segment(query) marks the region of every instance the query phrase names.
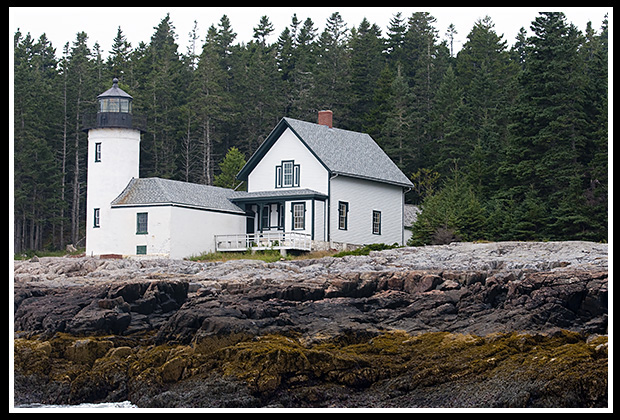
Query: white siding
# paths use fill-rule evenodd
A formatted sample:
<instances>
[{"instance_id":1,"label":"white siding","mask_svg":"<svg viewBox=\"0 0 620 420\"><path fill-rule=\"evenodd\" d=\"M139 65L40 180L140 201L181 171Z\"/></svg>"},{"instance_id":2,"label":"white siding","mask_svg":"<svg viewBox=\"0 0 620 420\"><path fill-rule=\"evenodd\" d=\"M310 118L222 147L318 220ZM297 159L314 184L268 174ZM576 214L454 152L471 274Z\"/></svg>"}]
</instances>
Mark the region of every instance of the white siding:
<instances>
[{"instance_id":1,"label":"white siding","mask_svg":"<svg viewBox=\"0 0 620 420\"><path fill-rule=\"evenodd\" d=\"M395 243L402 244L403 238L403 191L401 187L344 176L337 176L330 181L331 186L330 197L330 240L337 242L344 242L354 244L360 244L382 243L391 244ZM340 230L338 222L338 204L341 201L348 203L348 221L346 230ZM381 211L381 235L373 234L373 211Z\"/></svg>"},{"instance_id":2,"label":"white siding","mask_svg":"<svg viewBox=\"0 0 620 420\"><path fill-rule=\"evenodd\" d=\"M148 207L137 207L115 208L111 210L105 224L103 222L96 242L93 241L88 255L114 254L129 255L136 255L137 245L147 245L147 254L168 256L170 247L170 207ZM148 228L146 234L137 234L137 213L148 213Z\"/></svg>"},{"instance_id":3,"label":"white siding","mask_svg":"<svg viewBox=\"0 0 620 420\"><path fill-rule=\"evenodd\" d=\"M282 164L282 161L290 160L294 160L296 165L300 165L300 179L299 188L308 188L322 193L327 195L328 191L328 175L327 171L317 159L288 127L273 145L248 176L248 192L282 190L276 187L276 167Z\"/></svg>"},{"instance_id":4,"label":"white siding","mask_svg":"<svg viewBox=\"0 0 620 420\"><path fill-rule=\"evenodd\" d=\"M177 207L172 207L171 230L172 233L170 258L183 258L207 252L215 251L215 235L219 235L235 233L245 233L246 225L246 217L242 214L234 214Z\"/></svg>"},{"instance_id":5,"label":"white siding","mask_svg":"<svg viewBox=\"0 0 620 420\"><path fill-rule=\"evenodd\" d=\"M94 255L112 253L132 256L137 254L137 246L146 246L146 255L168 257L177 259L184 258L215 250L215 235L245 232L245 216L218 212L200 210L173 206L144 206L140 207L119 207L112 209L112 220L113 226L104 240L94 250ZM144 234L136 234L137 213L148 213L148 232Z\"/></svg>"},{"instance_id":6,"label":"white siding","mask_svg":"<svg viewBox=\"0 0 620 420\"><path fill-rule=\"evenodd\" d=\"M327 203L327 201L314 200L314 216L315 222L314 231L314 235L313 239L319 241L324 241L327 239L326 230L326 219L325 215Z\"/></svg>"},{"instance_id":7,"label":"white siding","mask_svg":"<svg viewBox=\"0 0 620 420\"><path fill-rule=\"evenodd\" d=\"M88 154L86 224L86 254L91 255L112 252L109 247L110 241L115 241L109 227L112 225L110 204L123 190L131 179L139 177L139 160L140 134L138 130L118 128L89 129L88 138ZM100 209L100 228L94 227L94 208ZM95 147L96 143L101 143L101 161L95 161ZM103 248L107 251L100 252Z\"/></svg>"}]
</instances>

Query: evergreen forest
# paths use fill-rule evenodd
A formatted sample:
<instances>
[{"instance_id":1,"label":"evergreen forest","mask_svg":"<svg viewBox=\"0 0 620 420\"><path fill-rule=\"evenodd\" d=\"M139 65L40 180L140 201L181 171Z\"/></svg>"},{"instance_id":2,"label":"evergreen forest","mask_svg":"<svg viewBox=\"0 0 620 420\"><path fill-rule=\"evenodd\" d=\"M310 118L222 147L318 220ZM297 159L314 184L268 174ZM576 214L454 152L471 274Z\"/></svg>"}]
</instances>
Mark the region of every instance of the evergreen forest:
<instances>
[{"instance_id":1,"label":"evergreen forest","mask_svg":"<svg viewBox=\"0 0 620 420\"><path fill-rule=\"evenodd\" d=\"M515 40L506 41L488 16L475 23L458 53L453 52L454 25L443 35L435 28L436 20L430 13L394 14L385 32L366 19L352 27L336 11L328 18L321 33L311 19L293 15L289 26L277 35L267 15L255 25L253 40L240 44L226 15L201 35L196 26L190 34L177 34L169 14L155 27L149 43L130 44L119 26L111 51L103 53L98 44L88 48L88 33L81 32L63 46L53 46L43 33L38 39L17 30L14 34L14 198L14 252L63 249L69 244L84 247L87 135L82 129L82 115L96 112L96 96L110 88L115 76L121 88L133 96L133 112L147 117L147 132L142 136L140 174L213 185L235 181L229 176L253 153L283 116L315 122L318 110L333 110L335 127L369 133L416 186L405 197L421 208L410 244L442 243L447 240L608 240L608 21L590 23L583 34L559 12L541 13L531 22L525 22ZM190 37L188 51L179 51L178 35Z\"/></svg>"}]
</instances>

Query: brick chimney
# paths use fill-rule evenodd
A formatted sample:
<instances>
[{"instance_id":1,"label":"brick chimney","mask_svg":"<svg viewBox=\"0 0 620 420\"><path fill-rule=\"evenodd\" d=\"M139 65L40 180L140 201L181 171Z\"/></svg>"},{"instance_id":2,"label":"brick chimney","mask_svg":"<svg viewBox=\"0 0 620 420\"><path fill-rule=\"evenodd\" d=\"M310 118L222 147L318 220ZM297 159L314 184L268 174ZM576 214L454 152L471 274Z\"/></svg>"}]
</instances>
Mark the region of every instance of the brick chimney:
<instances>
[{"instance_id":1,"label":"brick chimney","mask_svg":"<svg viewBox=\"0 0 620 420\"><path fill-rule=\"evenodd\" d=\"M323 110L318 112L318 124L321 125L325 125L330 128L332 128L332 124L333 112L330 110Z\"/></svg>"}]
</instances>

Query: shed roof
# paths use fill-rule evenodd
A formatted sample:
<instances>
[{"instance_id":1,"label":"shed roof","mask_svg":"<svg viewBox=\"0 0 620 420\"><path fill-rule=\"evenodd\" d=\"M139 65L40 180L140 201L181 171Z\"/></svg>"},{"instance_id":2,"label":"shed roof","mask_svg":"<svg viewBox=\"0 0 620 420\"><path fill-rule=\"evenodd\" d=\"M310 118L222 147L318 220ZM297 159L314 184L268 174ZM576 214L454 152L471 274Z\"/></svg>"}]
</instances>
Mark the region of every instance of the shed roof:
<instances>
[{"instance_id":1,"label":"shed roof","mask_svg":"<svg viewBox=\"0 0 620 420\"><path fill-rule=\"evenodd\" d=\"M220 211L244 214L242 209L229 200L235 196L245 194L244 192L236 192L230 189L153 177L154 178L133 178L122 193L111 203L112 207L151 205L165 205L182 206L206 210Z\"/></svg>"},{"instance_id":2,"label":"shed roof","mask_svg":"<svg viewBox=\"0 0 620 420\"><path fill-rule=\"evenodd\" d=\"M285 117L278 124L249 160L239 173L237 178L246 179L249 174L284 131L286 128L290 128L293 132L328 170L333 175L337 174L388 183L406 187L413 187L411 182L379 146L368 134L335 128Z\"/></svg>"}]
</instances>

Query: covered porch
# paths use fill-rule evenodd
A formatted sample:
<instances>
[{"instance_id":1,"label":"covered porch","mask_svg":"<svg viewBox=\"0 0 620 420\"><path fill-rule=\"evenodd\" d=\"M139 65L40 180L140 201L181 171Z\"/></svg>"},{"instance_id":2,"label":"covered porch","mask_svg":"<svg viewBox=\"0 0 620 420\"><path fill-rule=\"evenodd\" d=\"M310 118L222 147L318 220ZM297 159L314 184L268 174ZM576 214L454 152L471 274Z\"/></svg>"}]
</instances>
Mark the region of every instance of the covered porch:
<instances>
[{"instance_id":1,"label":"covered porch","mask_svg":"<svg viewBox=\"0 0 620 420\"><path fill-rule=\"evenodd\" d=\"M283 190L241 193L230 200L246 211L246 230L244 234L234 233L226 235L217 235L215 239L216 251L235 251L276 249L284 253L288 250L311 251L313 240L325 240L326 195L307 189L281 189Z\"/></svg>"}]
</instances>

